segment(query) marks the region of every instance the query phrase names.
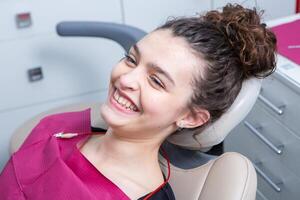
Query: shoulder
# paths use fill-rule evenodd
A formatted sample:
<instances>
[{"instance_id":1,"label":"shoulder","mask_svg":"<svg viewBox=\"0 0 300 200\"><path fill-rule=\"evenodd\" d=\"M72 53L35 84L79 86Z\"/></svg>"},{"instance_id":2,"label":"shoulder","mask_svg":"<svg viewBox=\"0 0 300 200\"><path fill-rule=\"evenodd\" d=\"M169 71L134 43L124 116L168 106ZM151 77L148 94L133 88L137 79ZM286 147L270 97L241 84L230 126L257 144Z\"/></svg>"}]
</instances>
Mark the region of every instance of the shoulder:
<instances>
[{"instance_id":1,"label":"shoulder","mask_svg":"<svg viewBox=\"0 0 300 200\"><path fill-rule=\"evenodd\" d=\"M12 154L11 158L16 176L16 178L20 184L33 184L40 177L46 172L50 169L54 169L58 167L61 171L60 167L61 167L60 163L64 162L61 157L62 155L61 148L56 137L52 135L63 130L69 131L82 130L84 122L79 120L84 120L87 110L82 111L74 112L59 113L48 115L42 118L36 126L32 130L19 150Z\"/></svg>"},{"instance_id":2,"label":"shoulder","mask_svg":"<svg viewBox=\"0 0 300 200\"><path fill-rule=\"evenodd\" d=\"M21 149L25 148L25 147L46 139L58 132L65 131L79 131L83 129L88 129L90 122L90 108L85 110L70 112L65 112L50 114L41 114L32 118L21 125L13 134L11 142L11 152L15 152L20 148Z\"/></svg>"}]
</instances>

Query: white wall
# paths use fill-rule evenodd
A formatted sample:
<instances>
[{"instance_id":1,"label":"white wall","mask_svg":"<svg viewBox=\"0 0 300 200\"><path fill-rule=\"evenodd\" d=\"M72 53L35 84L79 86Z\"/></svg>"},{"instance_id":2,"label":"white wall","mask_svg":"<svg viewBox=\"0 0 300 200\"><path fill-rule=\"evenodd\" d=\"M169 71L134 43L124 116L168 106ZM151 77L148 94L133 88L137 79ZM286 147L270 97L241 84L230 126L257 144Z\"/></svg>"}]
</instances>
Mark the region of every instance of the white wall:
<instances>
[{"instance_id":1,"label":"white wall","mask_svg":"<svg viewBox=\"0 0 300 200\"><path fill-rule=\"evenodd\" d=\"M209 0L153 0L149 1L137 0L123 0L124 4L124 15L126 24L133 25L141 28L147 31L150 31L154 29L158 26L163 24L169 17L184 16L189 16L209 10L212 8L211 1Z\"/></svg>"},{"instance_id":2,"label":"white wall","mask_svg":"<svg viewBox=\"0 0 300 200\"><path fill-rule=\"evenodd\" d=\"M260 9L264 9L265 11L264 20L266 21L279 18L286 16L288 16L294 14L296 9L296 0L256 0L257 2L257 7Z\"/></svg>"}]
</instances>

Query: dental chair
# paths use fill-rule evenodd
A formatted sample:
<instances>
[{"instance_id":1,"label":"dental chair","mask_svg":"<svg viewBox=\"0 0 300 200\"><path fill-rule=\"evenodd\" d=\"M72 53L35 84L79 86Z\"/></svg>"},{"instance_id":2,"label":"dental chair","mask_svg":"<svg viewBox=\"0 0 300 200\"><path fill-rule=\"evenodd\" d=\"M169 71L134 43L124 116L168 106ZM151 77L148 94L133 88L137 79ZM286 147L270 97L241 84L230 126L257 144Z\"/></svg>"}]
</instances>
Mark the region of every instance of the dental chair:
<instances>
[{"instance_id":1,"label":"dental chair","mask_svg":"<svg viewBox=\"0 0 300 200\"><path fill-rule=\"evenodd\" d=\"M247 158L240 154L232 152L226 153L220 156L213 156L206 153L211 147L223 141L226 136L235 126L241 122L251 109L255 102L259 93L261 85L261 80L253 78L244 82L241 90L237 98L227 112L219 119L205 128L194 140L193 134L198 130L189 130L185 129L179 133L175 133L169 137L163 146L169 157L171 164L171 176L169 182L174 192L176 199L181 200L255 200L257 181L255 169ZM110 23L92 22L63 22L57 25L57 33L61 36L76 36L99 37L110 39L115 41L123 47L127 52L131 46L146 34L142 30L126 25ZM16 151L31 131L43 117L51 114L65 112L81 111L91 107L91 121L92 127L107 129L107 126L99 114L101 102L91 102L65 106L53 109L42 113L32 118L16 129L11 139L10 152L12 153ZM163 171L167 173L167 163L163 156L159 156L159 160Z\"/></svg>"}]
</instances>

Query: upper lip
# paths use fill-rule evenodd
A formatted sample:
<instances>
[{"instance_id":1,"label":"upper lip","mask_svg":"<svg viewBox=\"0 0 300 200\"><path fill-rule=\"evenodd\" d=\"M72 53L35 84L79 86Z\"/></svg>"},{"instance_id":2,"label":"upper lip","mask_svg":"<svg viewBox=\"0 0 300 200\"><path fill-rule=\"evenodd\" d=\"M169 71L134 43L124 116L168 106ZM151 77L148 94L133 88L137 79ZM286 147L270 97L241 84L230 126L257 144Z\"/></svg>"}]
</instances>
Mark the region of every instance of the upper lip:
<instances>
[{"instance_id":1,"label":"upper lip","mask_svg":"<svg viewBox=\"0 0 300 200\"><path fill-rule=\"evenodd\" d=\"M139 107L135 104L137 103L133 103L135 102L126 94L119 89L117 87L116 90L118 90L119 94L123 97L124 97L134 105L135 105L135 106L138 110L139 111L140 111Z\"/></svg>"}]
</instances>

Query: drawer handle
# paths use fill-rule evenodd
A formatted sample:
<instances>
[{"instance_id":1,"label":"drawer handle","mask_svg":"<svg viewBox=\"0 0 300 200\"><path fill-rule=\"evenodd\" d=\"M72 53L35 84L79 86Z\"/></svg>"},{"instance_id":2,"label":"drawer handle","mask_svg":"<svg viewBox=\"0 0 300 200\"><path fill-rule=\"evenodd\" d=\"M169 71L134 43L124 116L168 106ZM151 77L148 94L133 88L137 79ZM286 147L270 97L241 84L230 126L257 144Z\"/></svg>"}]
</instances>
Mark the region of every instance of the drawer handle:
<instances>
[{"instance_id":1,"label":"drawer handle","mask_svg":"<svg viewBox=\"0 0 300 200\"><path fill-rule=\"evenodd\" d=\"M263 96L260 94L259 93L258 99L259 99L268 107L272 110L279 115L281 115L285 112L284 111L283 109L280 109L285 107L284 105L279 107L278 107L271 102L271 101L267 99Z\"/></svg>"},{"instance_id":2,"label":"drawer handle","mask_svg":"<svg viewBox=\"0 0 300 200\"><path fill-rule=\"evenodd\" d=\"M282 151L284 146L282 145L281 145L278 147L277 147L261 133L252 125L247 121L244 121L245 126L253 133L263 142L277 154L282 154Z\"/></svg>"},{"instance_id":3,"label":"drawer handle","mask_svg":"<svg viewBox=\"0 0 300 200\"><path fill-rule=\"evenodd\" d=\"M258 174L276 191L279 192L281 192L281 188L279 186L280 184L281 186L282 182L278 183L276 183L261 170L257 165L262 163L258 163L254 164L254 166Z\"/></svg>"}]
</instances>

